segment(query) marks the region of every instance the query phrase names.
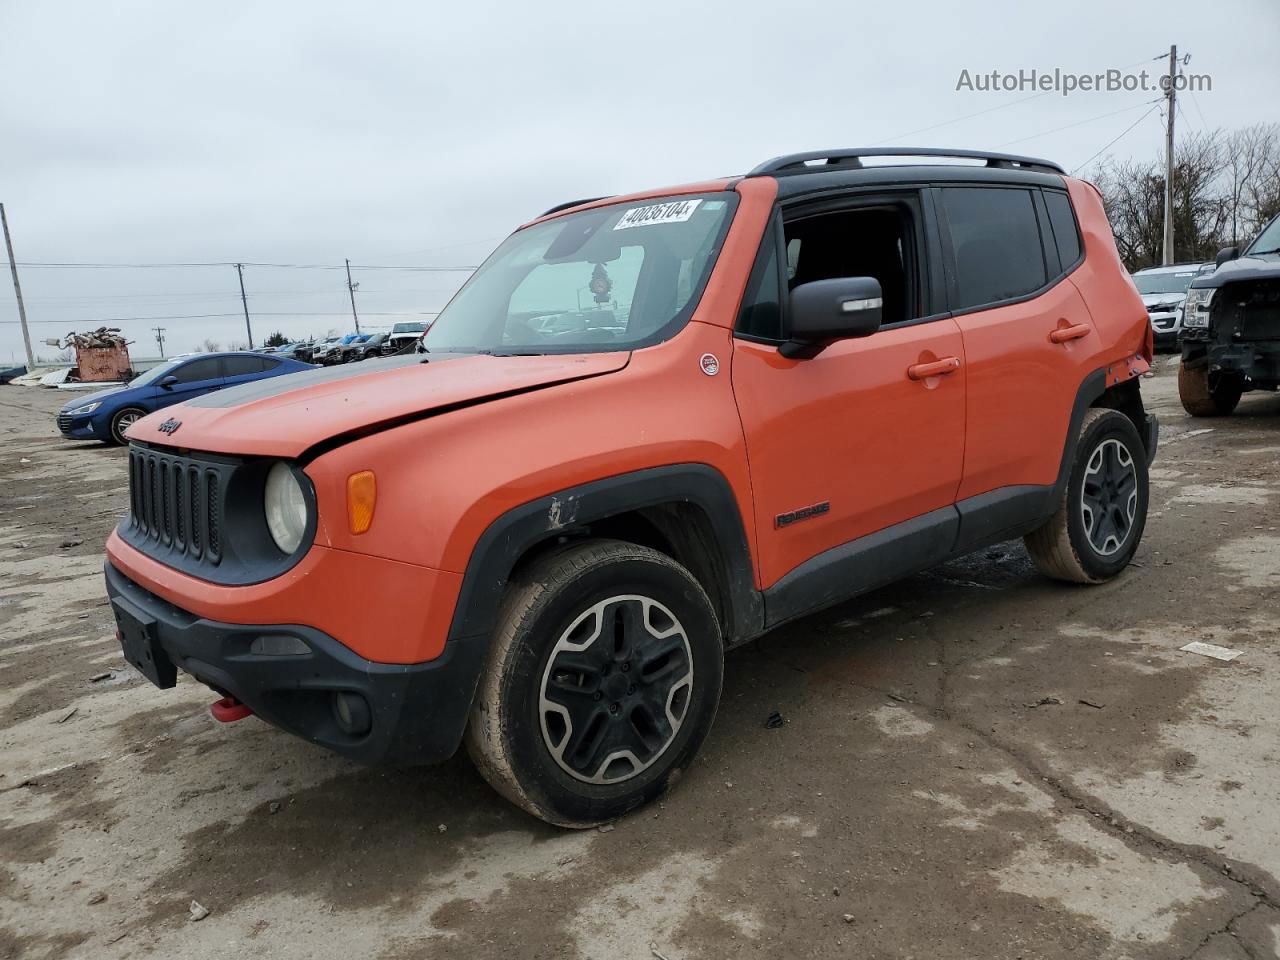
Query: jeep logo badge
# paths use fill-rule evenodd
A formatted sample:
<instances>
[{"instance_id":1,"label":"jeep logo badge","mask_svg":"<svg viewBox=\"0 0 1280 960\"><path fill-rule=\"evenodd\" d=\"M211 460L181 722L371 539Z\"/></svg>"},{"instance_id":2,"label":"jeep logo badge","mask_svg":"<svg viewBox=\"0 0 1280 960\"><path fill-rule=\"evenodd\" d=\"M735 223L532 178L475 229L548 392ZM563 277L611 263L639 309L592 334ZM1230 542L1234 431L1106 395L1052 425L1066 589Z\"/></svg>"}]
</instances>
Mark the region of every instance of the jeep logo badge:
<instances>
[{"instance_id":1,"label":"jeep logo badge","mask_svg":"<svg viewBox=\"0 0 1280 960\"><path fill-rule=\"evenodd\" d=\"M706 353L701 356L700 361L700 367L703 373L709 376L715 376L719 370L719 360L714 354Z\"/></svg>"},{"instance_id":2,"label":"jeep logo badge","mask_svg":"<svg viewBox=\"0 0 1280 960\"><path fill-rule=\"evenodd\" d=\"M181 421L171 418L163 422L158 428L159 431L167 435L172 435L181 425Z\"/></svg>"}]
</instances>

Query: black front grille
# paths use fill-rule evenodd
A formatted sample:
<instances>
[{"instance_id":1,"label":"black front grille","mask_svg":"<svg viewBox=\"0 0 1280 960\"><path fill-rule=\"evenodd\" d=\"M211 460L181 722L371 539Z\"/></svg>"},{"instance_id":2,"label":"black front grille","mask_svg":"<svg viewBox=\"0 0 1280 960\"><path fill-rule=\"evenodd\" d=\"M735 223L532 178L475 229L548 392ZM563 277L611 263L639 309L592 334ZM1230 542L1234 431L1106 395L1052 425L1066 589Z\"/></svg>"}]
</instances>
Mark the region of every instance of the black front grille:
<instances>
[{"instance_id":1,"label":"black front grille","mask_svg":"<svg viewBox=\"0 0 1280 960\"><path fill-rule=\"evenodd\" d=\"M302 469L294 468L308 503L308 527L298 548L287 556L278 548L269 531L263 507L267 475L277 461L266 457L247 457L209 453L183 454L173 449L134 442L129 449L129 513L116 530L122 541L154 560L192 576L216 583L230 585L261 583L278 576L300 561L311 547L315 531L315 499L312 484Z\"/></svg>"},{"instance_id":2,"label":"black front grille","mask_svg":"<svg viewBox=\"0 0 1280 960\"><path fill-rule=\"evenodd\" d=\"M1241 337L1247 340L1280 340L1280 281L1267 280L1227 288L1229 293L1228 300L1234 301L1240 311L1238 330Z\"/></svg>"},{"instance_id":3,"label":"black front grille","mask_svg":"<svg viewBox=\"0 0 1280 960\"><path fill-rule=\"evenodd\" d=\"M56 419L59 431L65 433L70 431L71 427L71 417L66 414L58 414Z\"/></svg>"},{"instance_id":4,"label":"black front grille","mask_svg":"<svg viewBox=\"0 0 1280 960\"><path fill-rule=\"evenodd\" d=\"M221 559L221 529L225 507L220 498L221 474L229 468L226 464L202 461L169 453L133 446L130 450L130 511L129 526L135 540L142 539L169 553L209 566L217 566Z\"/></svg>"}]
</instances>

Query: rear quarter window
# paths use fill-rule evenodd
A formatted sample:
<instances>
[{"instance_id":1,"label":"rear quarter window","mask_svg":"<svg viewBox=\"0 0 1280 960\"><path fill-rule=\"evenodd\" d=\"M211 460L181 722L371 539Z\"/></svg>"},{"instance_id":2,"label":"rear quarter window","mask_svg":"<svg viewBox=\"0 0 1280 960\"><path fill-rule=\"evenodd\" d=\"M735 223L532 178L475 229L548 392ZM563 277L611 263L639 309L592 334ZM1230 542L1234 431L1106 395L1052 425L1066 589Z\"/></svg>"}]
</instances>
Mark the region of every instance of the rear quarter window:
<instances>
[{"instance_id":1,"label":"rear quarter window","mask_svg":"<svg viewBox=\"0 0 1280 960\"><path fill-rule=\"evenodd\" d=\"M1053 236L1057 246L1062 272L1070 269L1081 259L1082 249L1077 223L1070 200L1066 194L1051 190L1044 190L1043 195Z\"/></svg>"}]
</instances>

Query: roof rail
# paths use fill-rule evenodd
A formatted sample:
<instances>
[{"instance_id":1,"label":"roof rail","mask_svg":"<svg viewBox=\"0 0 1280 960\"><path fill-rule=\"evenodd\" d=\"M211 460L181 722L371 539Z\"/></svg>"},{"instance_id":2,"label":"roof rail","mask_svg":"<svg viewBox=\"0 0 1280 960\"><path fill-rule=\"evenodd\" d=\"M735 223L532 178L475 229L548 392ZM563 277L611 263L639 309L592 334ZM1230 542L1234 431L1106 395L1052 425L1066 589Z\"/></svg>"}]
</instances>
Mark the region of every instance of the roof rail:
<instances>
[{"instance_id":1,"label":"roof rail","mask_svg":"<svg viewBox=\"0 0 1280 960\"><path fill-rule=\"evenodd\" d=\"M1050 161L1030 157L981 151L909 147L883 147L879 148L854 148L796 153L773 158L755 167L746 176L754 176L819 172L831 167L862 168L862 158L879 157L928 157L984 160L987 167L1045 172L1066 175L1062 167Z\"/></svg>"},{"instance_id":2,"label":"roof rail","mask_svg":"<svg viewBox=\"0 0 1280 960\"><path fill-rule=\"evenodd\" d=\"M605 196L580 199L566 202L552 207L541 214L540 217L545 217L558 212L574 207L609 198Z\"/></svg>"}]
</instances>

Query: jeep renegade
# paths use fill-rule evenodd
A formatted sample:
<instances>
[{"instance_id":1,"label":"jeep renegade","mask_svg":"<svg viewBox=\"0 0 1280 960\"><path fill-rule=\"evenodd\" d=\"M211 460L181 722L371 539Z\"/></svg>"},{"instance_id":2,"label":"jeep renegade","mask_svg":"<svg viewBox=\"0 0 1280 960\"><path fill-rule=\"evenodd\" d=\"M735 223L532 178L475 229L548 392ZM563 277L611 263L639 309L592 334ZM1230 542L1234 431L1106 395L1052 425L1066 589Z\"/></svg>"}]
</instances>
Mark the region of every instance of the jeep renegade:
<instances>
[{"instance_id":1,"label":"jeep renegade","mask_svg":"<svg viewBox=\"0 0 1280 960\"><path fill-rule=\"evenodd\" d=\"M717 711L724 651L789 621L981 547L1020 536L1043 573L1077 583L1101 583L1124 570L1142 537L1157 429L1138 392L1153 351L1147 311L1119 259L1097 190L1048 162L1009 155L915 149L828 151L775 158L742 177L560 205L513 233L470 278L424 336L424 353L301 374L213 394L138 421L129 432L130 510L108 541L105 575L125 657L161 688L183 671L221 694L214 715L229 721L249 714L357 760L440 762L464 743L484 777L520 807L552 823L578 827L611 819L657 795L691 762Z\"/></svg>"}]
</instances>

